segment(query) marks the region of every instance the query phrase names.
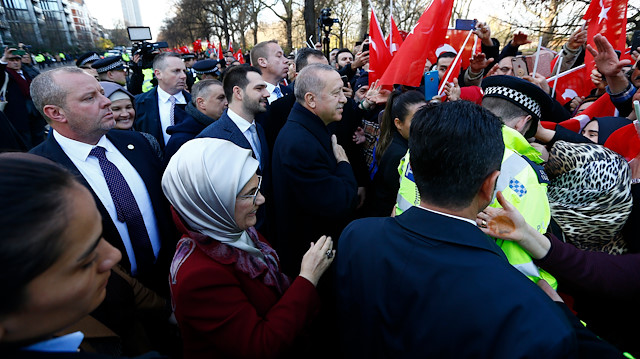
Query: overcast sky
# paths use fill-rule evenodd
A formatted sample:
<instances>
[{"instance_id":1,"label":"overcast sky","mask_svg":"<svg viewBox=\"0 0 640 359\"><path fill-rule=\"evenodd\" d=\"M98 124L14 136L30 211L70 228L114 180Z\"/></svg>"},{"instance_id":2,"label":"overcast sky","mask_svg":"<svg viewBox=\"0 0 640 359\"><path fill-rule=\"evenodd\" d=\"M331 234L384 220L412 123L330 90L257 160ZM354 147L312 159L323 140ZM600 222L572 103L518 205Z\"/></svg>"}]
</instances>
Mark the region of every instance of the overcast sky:
<instances>
[{"instance_id":1,"label":"overcast sky","mask_svg":"<svg viewBox=\"0 0 640 359\"><path fill-rule=\"evenodd\" d=\"M141 13L142 25L150 27L155 42L163 19L172 13L171 8L172 0L138 0ZM106 28L113 28L114 23L118 21L124 22L121 4L121 0L111 0L107 1L101 0L84 0L87 6L91 15L96 18L101 25Z\"/></svg>"}]
</instances>

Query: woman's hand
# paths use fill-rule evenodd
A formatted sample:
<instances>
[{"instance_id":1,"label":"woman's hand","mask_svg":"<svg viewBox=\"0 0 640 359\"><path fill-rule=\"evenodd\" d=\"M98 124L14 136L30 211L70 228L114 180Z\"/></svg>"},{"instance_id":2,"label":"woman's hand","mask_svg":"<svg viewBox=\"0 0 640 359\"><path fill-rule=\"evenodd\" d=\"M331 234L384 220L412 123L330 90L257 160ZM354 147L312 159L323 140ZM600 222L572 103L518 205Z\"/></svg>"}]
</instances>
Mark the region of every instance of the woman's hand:
<instances>
[{"instance_id":1,"label":"woman's hand","mask_svg":"<svg viewBox=\"0 0 640 359\"><path fill-rule=\"evenodd\" d=\"M333 248L333 242L330 237L323 236L315 243L310 243L310 249L305 254L302 259L300 275L311 282L316 287L320 278L334 260L336 251Z\"/></svg>"},{"instance_id":2,"label":"woman's hand","mask_svg":"<svg viewBox=\"0 0 640 359\"><path fill-rule=\"evenodd\" d=\"M481 230L486 234L493 237L516 242L535 259L539 259L545 256L548 252L550 248L550 240L537 231L527 223L524 218L514 206L506 200L499 190L497 193L497 200L503 208L495 208L487 207L482 212L478 213L476 222Z\"/></svg>"}]
</instances>

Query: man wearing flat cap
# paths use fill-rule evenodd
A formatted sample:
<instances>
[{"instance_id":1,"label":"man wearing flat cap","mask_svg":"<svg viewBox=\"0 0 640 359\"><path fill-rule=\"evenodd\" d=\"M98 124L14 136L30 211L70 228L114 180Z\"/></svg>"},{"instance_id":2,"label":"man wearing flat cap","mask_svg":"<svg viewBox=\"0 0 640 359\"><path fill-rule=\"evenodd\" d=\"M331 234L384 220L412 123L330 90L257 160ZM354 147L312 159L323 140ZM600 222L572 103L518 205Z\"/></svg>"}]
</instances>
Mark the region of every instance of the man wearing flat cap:
<instances>
[{"instance_id":1,"label":"man wearing flat cap","mask_svg":"<svg viewBox=\"0 0 640 359\"><path fill-rule=\"evenodd\" d=\"M193 70L198 77L201 80L209 79L218 80L221 74L218 67L218 61L213 59L207 59L196 62L193 66Z\"/></svg>"},{"instance_id":2,"label":"man wearing flat cap","mask_svg":"<svg viewBox=\"0 0 640 359\"><path fill-rule=\"evenodd\" d=\"M548 178L541 165L543 161L540 152L531 146L525 137L532 137L535 133L540 119L550 115L552 104L551 98L536 85L516 77L500 75L485 78L482 83L484 94L482 105L503 121L502 132L505 148L496 189L523 214L526 222L544 234L550 222L550 209L547 196ZM506 255L510 263L523 274L533 280L544 279L553 287L557 287L557 281L549 274L536 266L529 255L517 243L501 240L496 241ZM399 162L402 173L398 200L395 210L398 215L411 207L419 204L419 195L409 163L409 153ZM495 198L489 206L500 207ZM414 201L418 197L418 204Z\"/></svg>"},{"instance_id":3,"label":"man wearing flat cap","mask_svg":"<svg viewBox=\"0 0 640 359\"><path fill-rule=\"evenodd\" d=\"M125 64L120 56L111 56L103 59L100 59L92 63L91 67L97 71L98 75L99 81L104 81L113 82L118 84L122 86L126 86L127 82L127 78L125 70Z\"/></svg>"}]
</instances>

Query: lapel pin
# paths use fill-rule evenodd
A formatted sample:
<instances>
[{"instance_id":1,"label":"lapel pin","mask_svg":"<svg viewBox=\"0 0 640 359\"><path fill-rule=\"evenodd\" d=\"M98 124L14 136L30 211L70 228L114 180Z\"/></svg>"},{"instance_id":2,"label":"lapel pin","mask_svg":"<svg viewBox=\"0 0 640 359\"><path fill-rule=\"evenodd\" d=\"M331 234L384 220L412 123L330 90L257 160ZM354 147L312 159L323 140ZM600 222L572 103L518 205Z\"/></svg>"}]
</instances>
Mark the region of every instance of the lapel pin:
<instances>
[{"instance_id":1,"label":"lapel pin","mask_svg":"<svg viewBox=\"0 0 640 359\"><path fill-rule=\"evenodd\" d=\"M133 144L130 144L126 147L130 150L133 150L135 148Z\"/></svg>"}]
</instances>

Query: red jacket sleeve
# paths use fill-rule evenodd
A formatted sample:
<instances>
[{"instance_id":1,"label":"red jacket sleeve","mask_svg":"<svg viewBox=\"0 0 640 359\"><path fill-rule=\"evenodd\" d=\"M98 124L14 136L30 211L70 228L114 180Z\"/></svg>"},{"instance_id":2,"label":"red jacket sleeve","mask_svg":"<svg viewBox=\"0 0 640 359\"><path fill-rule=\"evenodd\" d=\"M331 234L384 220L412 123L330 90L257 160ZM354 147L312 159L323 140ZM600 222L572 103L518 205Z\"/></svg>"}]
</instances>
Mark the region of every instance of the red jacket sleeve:
<instances>
[{"instance_id":1,"label":"red jacket sleeve","mask_svg":"<svg viewBox=\"0 0 640 359\"><path fill-rule=\"evenodd\" d=\"M291 346L295 339L317 313L320 303L316 289L310 282L301 277L297 277L286 292L279 299L276 292L257 279L252 279L247 275L238 271L231 265L224 265L210 259L200 252L196 250L180 268L176 283L172 288L176 315L183 337L185 348L185 357L194 356L211 356L215 353L223 357L246 358L274 358Z\"/></svg>"}]
</instances>

